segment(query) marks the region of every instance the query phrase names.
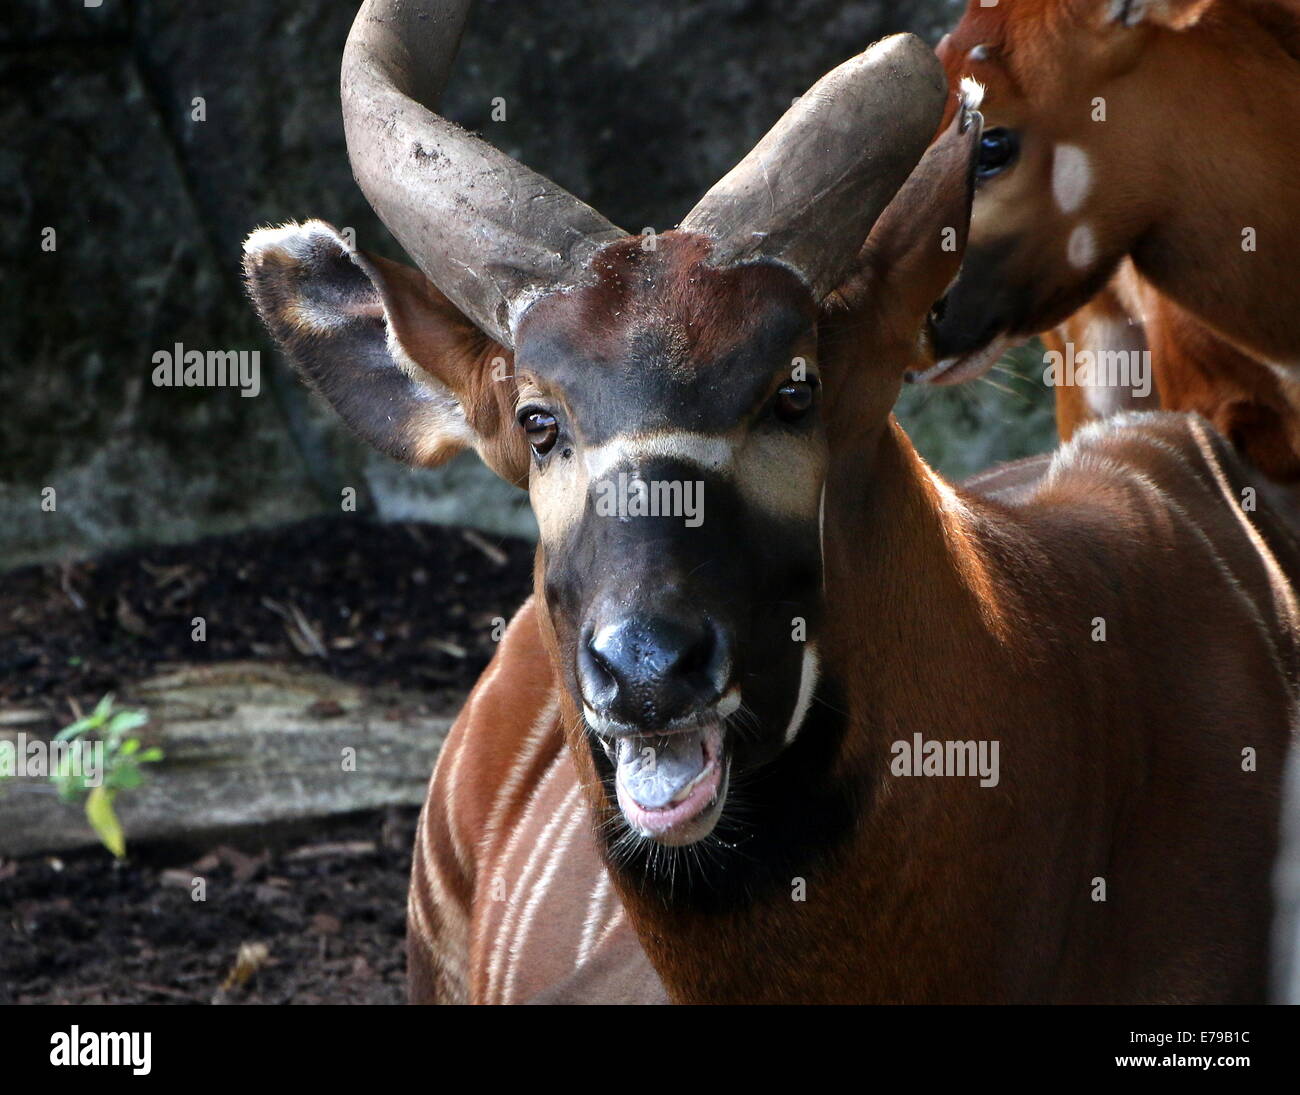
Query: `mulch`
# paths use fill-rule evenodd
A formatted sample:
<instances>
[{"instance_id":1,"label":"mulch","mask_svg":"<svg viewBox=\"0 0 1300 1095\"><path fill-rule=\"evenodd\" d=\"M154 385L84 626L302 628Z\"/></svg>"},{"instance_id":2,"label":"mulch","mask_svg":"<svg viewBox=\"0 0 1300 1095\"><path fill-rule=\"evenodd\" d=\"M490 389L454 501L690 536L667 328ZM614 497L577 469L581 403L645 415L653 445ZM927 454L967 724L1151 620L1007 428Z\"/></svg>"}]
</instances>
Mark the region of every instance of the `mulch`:
<instances>
[{"instance_id":1,"label":"mulch","mask_svg":"<svg viewBox=\"0 0 1300 1095\"><path fill-rule=\"evenodd\" d=\"M122 864L102 850L65 858L45 857L0 863L0 1003L398 1003L404 999L404 917L415 809L395 809L324 824L311 842L247 849L222 846L169 864L169 857L133 852Z\"/></svg>"},{"instance_id":2,"label":"mulch","mask_svg":"<svg viewBox=\"0 0 1300 1095\"><path fill-rule=\"evenodd\" d=\"M120 553L78 564L26 567L0 575L0 706L42 704L68 715L68 701L92 705L102 694L171 666L255 658L315 668L352 683L460 696L471 687L493 653L492 620L510 616L531 590L532 544L458 529L412 523L383 524L351 514L167 547ZM195 616L206 621L206 642L192 639Z\"/></svg>"}]
</instances>

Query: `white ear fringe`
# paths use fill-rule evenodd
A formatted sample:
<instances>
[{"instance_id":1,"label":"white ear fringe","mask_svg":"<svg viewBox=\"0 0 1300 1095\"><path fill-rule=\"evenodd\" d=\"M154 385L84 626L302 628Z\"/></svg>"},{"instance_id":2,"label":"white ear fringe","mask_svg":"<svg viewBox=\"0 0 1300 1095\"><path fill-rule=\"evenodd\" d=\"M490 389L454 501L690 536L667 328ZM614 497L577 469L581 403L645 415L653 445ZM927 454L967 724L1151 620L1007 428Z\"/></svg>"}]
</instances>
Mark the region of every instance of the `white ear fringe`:
<instances>
[{"instance_id":1,"label":"white ear fringe","mask_svg":"<svg viewBox=\"0 0 1300 1095\"><path fill-rule=\"evenodd\" d=\"M244 240L243 251L247 255L269 252L281 252L295 259L303 259L314 251L318 241L323 237L340 250L351 253L352 249L342 235L331 226L320 220L313 219L300 224L292 221L276 227L258 228Z\"/></svg>"},{"instance_id":2,"label":"white ear fringe","mask_svg":"<svg viewBox=\"0 0 1300 1095\"><path fill-rule=\"evenodd\" d=\"M984 86L972 77L966 76L960 80L960 96L962 109L968 111L978 110L981 105L985 92Z\"/></svg>"}]
</instances>

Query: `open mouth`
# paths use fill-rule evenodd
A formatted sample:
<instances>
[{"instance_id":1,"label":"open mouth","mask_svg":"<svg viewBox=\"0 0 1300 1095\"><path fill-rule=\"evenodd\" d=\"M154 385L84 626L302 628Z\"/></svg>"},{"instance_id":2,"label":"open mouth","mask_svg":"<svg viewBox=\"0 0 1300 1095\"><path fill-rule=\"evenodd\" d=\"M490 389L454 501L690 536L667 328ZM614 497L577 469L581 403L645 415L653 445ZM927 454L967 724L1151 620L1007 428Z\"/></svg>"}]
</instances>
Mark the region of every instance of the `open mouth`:
<instances>
[{"instance_id":1,"label":"open mouth","mask_svg":"<svg viewBox=\"0 0 1300 1095\"><path fill-rule=\"evenodd\" d=\"M909 374L907 378L911 383L925 383L940 386L957 384L983 375L990 370L1013 343L1011 339L1001 336L982 349L968 354L942 359L927 369Z\"/></svg>"},{"instance_id":2,"label":"open mouth","mask_svg":"<svg viewBox=\"0 0 1300 1095\"><path fill-rule=\"evenodd\" d=\"M615 784L619 806L628 824L642 835L666 845L685 845L709 835L716 823L726 796L729 761L724 748L723 723L716 721L691 728L668 731L621 735L612 740L602 739L605 750L616 767Z\"/></svg>"}]
</instances>

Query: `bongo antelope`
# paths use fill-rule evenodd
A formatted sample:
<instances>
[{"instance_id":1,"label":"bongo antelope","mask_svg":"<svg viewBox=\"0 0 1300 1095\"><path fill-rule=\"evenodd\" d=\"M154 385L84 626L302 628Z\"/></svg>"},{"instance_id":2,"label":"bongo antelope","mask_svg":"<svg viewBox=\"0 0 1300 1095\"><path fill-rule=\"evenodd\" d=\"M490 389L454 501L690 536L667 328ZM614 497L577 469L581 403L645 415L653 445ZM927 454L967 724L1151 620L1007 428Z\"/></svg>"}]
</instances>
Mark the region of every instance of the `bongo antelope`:
<instances>
[{"instance_id":1,"label":"bongo antelope","mask_svg":"<svg viewBox=\"0 0 1300 1095\"><path fill-rule=\"evenodd\" d=\"M1112 387L1075 385L1054 388L1058 436L1067 441L1084 425L1122 410L1163 408L1200 413L1213 424L1250 463L1275 482L1294 483L1300 479L1300 379L1292 380L1231 344L1137 276L1127 261L1106 289L1058 327L1041 335L1047 351L1063 355L1090 352L1095 361L1148 355L1141 389L1122 384Z\"/></svg>"},{"instance_id":2,"label":"bongo antelope","mask_svg":"<svg viewBox=\"0 0 1300 1095\"><path fill-rule=\"evenodd\" d=\"M508 481L527 485L540 527L535 587L444 745L420 824L409 904L411 997L416 1000L937 1001L1254 999L1262 992L1280 764L1294 715L1297 609L1292 585L1300 556L1266 505L1240 505L1253 474L1200 419L1136 415L1085 431L1060 453L959 490L925 466L890 413L904 373L925 356L924 319L961 262L981 120L967 100L931 146L948 94L933 54L910 35L887 39L824 76L653 249L536 174L434 114L464 20L465 3L371 0L361 8L344 56L343 95L350 157L361 187L420 270L364 255L319 221L253 233L245 247L246 277L261 316L302 374L375 446L425 466L471 446ZM597 514L597 490L624 470L643 480L703 483L706 520ZM961 743L998 744L1001 773L989 784L943 766ZM898 762L918 743L938 742L944 775L908 776Z\"/></svg>"},{"instance_id":3,"label":"bongo antelope","mask_svg":"<svg viewBox=\"0 0 1300 1095\"><path fill-rule=\"evenodd\" d=\"M960 278L941 302L932 327L939 371L953 380L985 369L999 346L1058 324L1102 288L1126 255L1142 278L1233 346L1294 378L1300 377L1300 286L1294 274L1294 245L1300 237L1300 203L1291 176L1300 154L1300 133L1292 121L1300 107L1300 5L1278 0L1012 0L986 7L972 0L962 19L938 49L952 82L971 76L985 86L986 127L969 246Z\"/></svg>"},{"instance_id":4,"label":"bongo antelope","mask_svg":"<svg viewBox=\"0 0 1300 1095\"><path fill-rule=\"evenodd\" d=\"M1159 395L1149 371L1150 352L1141 305L1135 298L1139 288L1137 275L1126 261L1106 288L1066 320L1040 336L1048 354L1074 355L1087 350L1094 363L1116 358L1144 363L1144 370L1139 382L1132 376L1120 376L1115 383L1100 370L1089 376L1089 382L1054 386L1053 391L1058 438L1067 442L1082 425L1123 411L1160 409ZM1045 354L1045 365L1051 364Z\"/></svg>"}]
</instances>

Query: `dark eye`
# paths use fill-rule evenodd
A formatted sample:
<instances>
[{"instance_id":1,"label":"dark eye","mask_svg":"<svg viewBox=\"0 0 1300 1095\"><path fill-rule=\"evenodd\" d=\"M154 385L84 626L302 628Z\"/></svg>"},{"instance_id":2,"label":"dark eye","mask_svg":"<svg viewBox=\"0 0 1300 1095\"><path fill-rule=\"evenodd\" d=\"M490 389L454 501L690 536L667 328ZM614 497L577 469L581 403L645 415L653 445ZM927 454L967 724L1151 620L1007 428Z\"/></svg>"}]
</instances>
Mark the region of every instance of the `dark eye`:
<instances>
[{"instance_id":1,"label":"dark eye","mask_svg":"<svg viewBox=\"0 0 1300 1095\"><path fill-rule=\"evenodd\" d=\"M998 174L1010 167L1016 160L1019 150L1019 137L1015 131L1000 126L983 132L981 140L976 171L977 177L981 179L989 178Z\"/></svg>"},{"instance_id":2,"label":"dark eye","mask_svg":"<svg viewBox=\"0 0 1300 1095\"><path fill-rule=\"evenodd\" d=\"M786 384L778 390L774 405L774 412L779 419L785 422L793 422L803 417L812 406L814 398L814 387L810 381L797 381Z\"/></svg>"},{"instance_id":3,"label":"dark eye","mask_svg":"<svg viewBox=\"0 0 1300 1095\"><path fill-rule=\"evenodd\" d=\"M534 409L526 409L519 414L519 422L524 431L531 446L537 455L545 455L554 445L558 437L558 426L556 418L548 412Z\"/></svg>"}]
</instances>

